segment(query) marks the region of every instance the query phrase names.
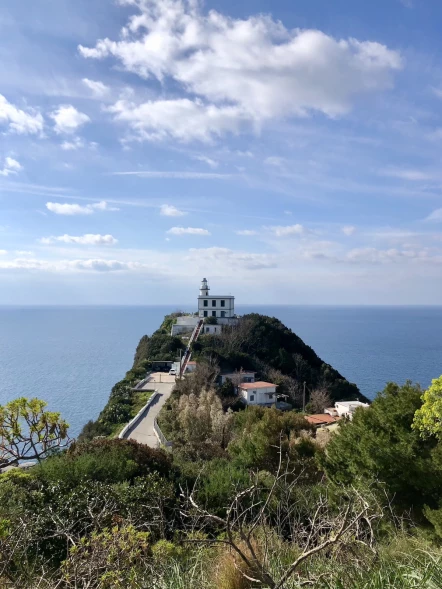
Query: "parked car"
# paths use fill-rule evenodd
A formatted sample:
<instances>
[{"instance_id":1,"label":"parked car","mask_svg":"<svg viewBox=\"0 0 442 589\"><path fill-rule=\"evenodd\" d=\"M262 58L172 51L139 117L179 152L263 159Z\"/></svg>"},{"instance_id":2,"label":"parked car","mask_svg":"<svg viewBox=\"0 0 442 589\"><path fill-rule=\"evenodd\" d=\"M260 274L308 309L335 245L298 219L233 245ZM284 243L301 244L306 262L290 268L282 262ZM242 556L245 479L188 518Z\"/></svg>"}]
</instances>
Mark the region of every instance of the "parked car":
<instances>
[{"instance_id":1,"label":"parked car","mask_svg":"<svg viewBox=\"0 0 442 589\"><path fill-rule=\"evenodd\" d=\"M177 374L175 369L170 369L169 371L169 375L177 376L175 375Z\"/></svg>"}]
</instances>

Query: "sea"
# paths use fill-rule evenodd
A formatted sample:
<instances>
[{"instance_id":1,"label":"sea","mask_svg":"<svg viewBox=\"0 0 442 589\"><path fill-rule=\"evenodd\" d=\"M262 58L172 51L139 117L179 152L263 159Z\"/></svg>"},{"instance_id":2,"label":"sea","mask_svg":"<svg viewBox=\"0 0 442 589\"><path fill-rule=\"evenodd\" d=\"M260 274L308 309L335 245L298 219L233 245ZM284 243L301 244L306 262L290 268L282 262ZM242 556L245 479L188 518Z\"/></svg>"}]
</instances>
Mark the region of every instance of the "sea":
<instances>
[{"instance_id":1,"label":"sea","mask_svg":"<svg viewBox=\"0 0 442 589\"><path fill-rule=\"evenodd\" d=\"M70 424L70 435L75 437L87 421L96 418L106 402L113 384L122 379L132 364L136 346L142 334L150 334L158 328L164 316L181 306L117 307L0 307L0 405L20 396L36 397L46 400L50 410L59 411ZM350 381L356 383L364 395L371 399L391 380L402 384L408 379L427 387L433 379L442 374L442 307L338 307L316 306L238 306L235 311L240 314L255 312L277 317L313 348L320 357L339 371Z\"/></svg>"}]
</instances>

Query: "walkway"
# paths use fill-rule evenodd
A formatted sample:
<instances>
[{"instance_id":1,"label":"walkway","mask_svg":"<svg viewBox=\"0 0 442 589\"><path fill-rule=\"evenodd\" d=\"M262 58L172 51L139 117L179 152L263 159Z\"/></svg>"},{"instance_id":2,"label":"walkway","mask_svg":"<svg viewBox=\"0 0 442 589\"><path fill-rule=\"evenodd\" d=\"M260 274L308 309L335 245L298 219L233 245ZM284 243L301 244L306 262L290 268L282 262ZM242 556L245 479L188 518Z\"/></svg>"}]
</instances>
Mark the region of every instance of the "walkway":
<instances>
[{"instance_id":1,"label":"walkway","mask_svg":"<svg viewBox=\"0 0 442 589\"><path fill-rule=\"evenodd\" d=\"M146 410L141 419L136 426L127 433L126 438L135 440L154 448L159 447L159 443L153 429L154 420L158 415L161 409L170 396L175 384L175 378L165 373L153 373L148 381L141 390L150 390L155 389L159 393L154 401Z\"/></svg>"}]
</instances>

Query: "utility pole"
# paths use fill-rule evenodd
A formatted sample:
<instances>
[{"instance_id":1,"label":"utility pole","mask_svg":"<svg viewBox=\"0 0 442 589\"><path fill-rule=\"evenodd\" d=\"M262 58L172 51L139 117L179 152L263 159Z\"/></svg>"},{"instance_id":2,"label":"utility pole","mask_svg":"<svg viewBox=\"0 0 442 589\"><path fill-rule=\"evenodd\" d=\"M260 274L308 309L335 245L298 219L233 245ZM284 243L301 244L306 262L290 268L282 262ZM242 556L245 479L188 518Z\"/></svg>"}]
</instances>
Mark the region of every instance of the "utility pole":
<instances>
[{"instance_id":1,"label":"utility pole","mask_svg":"<svg viewBox=\"0 0 442 589\"><path fill-rule=\"evenodd\" d=\"M305 407L306 403L305 402L306 386L306 382L304 380L303 387L303 412L305 412Z\"/></svg>"}]
</instances>

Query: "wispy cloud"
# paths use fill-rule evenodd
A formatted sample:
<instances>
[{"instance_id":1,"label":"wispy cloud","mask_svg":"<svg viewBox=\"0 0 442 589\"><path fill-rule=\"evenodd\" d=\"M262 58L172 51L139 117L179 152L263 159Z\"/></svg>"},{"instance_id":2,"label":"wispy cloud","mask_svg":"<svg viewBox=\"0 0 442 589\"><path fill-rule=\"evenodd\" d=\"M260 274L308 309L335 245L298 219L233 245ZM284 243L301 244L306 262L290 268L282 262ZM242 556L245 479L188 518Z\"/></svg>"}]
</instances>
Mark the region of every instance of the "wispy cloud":
<instances>
[{"instance_id":1,"label":"wispy cloud","mask_svg":"<svg viewBox=\"0 0 442 589\"><path fill-rule=\"evenodd\" d=\"M88 79L89 78L84 78L82 81L84 85L88 87L91 91L95 97L100 98L105 96L110 92L110 88L100 81L96 81Z\"/></svg>"},{"instance_id":2,"label":"wispy cloud","mask_svg":"<svg viewBox=\"0 0 442 589\"><path fill-rule=\"evenodd\" d=\"M3 169L0 169L0 176L2 176L7 177L11 175L15 175L23 169L23 166L16 160L10 157L6 157L5 160L4 164Z\"/></svg>"},{"instance_id":3,"label":"wispy cloud","mask_svg":"<svg viewBox=\"0 0 442 589\"><path fill-rule=\"evenodd\" d=\"M60 236L50 236L52 237L41 238L40 242L47 245L56 243L60 242L68 244L87 245L114 245L119 241L110 234L103 235L99 234L87 234L80 236L74 236L65 234Z\"/></svg>"},{"instance_id":4,"label":"wispy cloud","mask_svg":"<svg viewBox=\"0 0 442 589\"><path fill-rule=\"evenodd\" d=\"M4 96L0 94L0 124L5 123L9 131L19 134L25 134L36 135L42 133L44 126L44 121L42 116L37 110L33 109L22 110L9 102Z\"/></svg>"},{"instance_id":5,"label":"wispy cloud","mask_svg":"<svg viewBox=\"0 0 442 589\"><path fill-rule=\"evenodd\" d=\"M46 203L46 208L50 211L56 214L61 215L73 216L74 215L88 215L93 214L96 210L103 211L118 211L118 208L109 206L106 201L102 201L93 204L83 205L67 203L58 203L50 202Z\"/></svg>"},{"instance_id":6,"label":"wispy cloud","mask_svg":"<svg viewBox=\"0 0 442 589\"><path fill-rule=\"evenodd\" d=\"M344 235L349 236L353 235L355 233L356 229L356 227L347 225L349 226L343 226L341 230Z\"/></svg>"},{"instance_id":7,"label":"wispy cloud","mask_svg":"<svg viewBox=\"0 0 442 589\"><path fill-rule=\"evenodd\" d=\"M236 234L242 236L253 236L257 234L257 231L253 230L249 230L245 229L246 230L240 230L236 231Z\"/></svg>"},{"instance_id":8,"label":"wispy cloud","mask_svg":"<svg viewBox=\"0 0 442 589\"><path fill-rule=\"evenodd\" d=\"M183 216L187 214L187 213L183 211L172 205L163 204L160 209L160 213L162 216L175 217Z\"/></svg>"},{"instance_id":9,"label":"wispy cloud","mask_svg":"<svg viewBox=\"0 0 442 589\"><path fill-rule=\"evenodd\" d=\"M430 180L433 178L431 174L424 172L420 170L412 169L388 168L380 171L380 175L385 176L406 180L413 181L421 181Z\"/></svg>"},{"instance_id":10,"label":"wispy cloud","mask_svg":"<svg viewBox=\"0 0 442 589\"><path fill-rule=\"evenodd\" d=\"M169 234L179 236L186 235L209 236L210 232L207 230L202 228L184 227L173 227L166 232Z\"/></svg>"},{"instance_id":11,"label":"wispy cloud","mask_svg":"<svg viewBox=\"0 0 442 589\"><path fill-rule=\"evenodd\" d=\"M426 221L433 222L442 222L442 208L438 208L430 213L424 220Z\"/></svg>"},{"instance_id":12,"label":"wispy cloud","mask_svg":"<svg viewBox=\"0 0 442 589\"><path fill-rule=\"evenodd\" d=\"M142 178L150 178L154 179L158 178L185 179L225 179L232 176L229 174L225 174L206 172L196 172L174 171L130 171L128 172L114 172L113 175L122 176L136 176Z\"/></svg>"},{"instance_id":13,"label":"wispy cloud","mask_svg":"<svg viewBox=\"0 0 442 589\"><path fill-rule=\"evenodd\" d=\"M300 236L305 234L306 230L304 226L300 224L295 224L288 226L273 226L269 228L272 233L277 237L283 237Z\"/></svg>"}]
</instances>

